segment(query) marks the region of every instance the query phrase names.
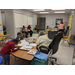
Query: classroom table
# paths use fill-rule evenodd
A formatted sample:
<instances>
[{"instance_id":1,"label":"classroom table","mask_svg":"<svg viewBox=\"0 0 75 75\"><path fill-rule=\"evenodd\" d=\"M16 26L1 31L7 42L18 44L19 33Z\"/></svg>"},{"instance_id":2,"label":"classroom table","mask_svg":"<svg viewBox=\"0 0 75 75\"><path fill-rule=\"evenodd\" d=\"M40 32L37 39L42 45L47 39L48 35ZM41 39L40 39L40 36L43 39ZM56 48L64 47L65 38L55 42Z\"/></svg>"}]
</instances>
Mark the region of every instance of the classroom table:
<instances>
[{"instance_id":1,"label":"classroom table","mask_svg":"<svg viewBox=\"0 0 75 75\"><path fill-rule=\"evenodd\" d=\"M6 37L11 35L12 34L8 34L4 35L1 36L0 34L0 37Z\"/></svg>"},{"instance_id":2,"label":"classroom table","mask_svg":"<svg viewBox=\"0 0 75 75\"><path fill-rule=\"evenodd\" d=\"M11 35L12 34L7 34L5 35L0 35L0 37L3 37L1 38L6 37L7 37ZM2 40L0 40L0 44L1 42ZM8 39L9 39L9 38L8 37ZM4 41L5 40L3 40L3 41Z\"/></svg>"},{"instance_id":3,"label":"classroom table","mask_svg":"<svg viewBox=\"0 0 75 75\"><path fill-rule=\"evenodd\" d=\"M26 53L29 51L23 50L19 50L21 49L17 50L16 52L11 52L12 55L18 58L24 59L25 60L29 62L29 65L34 57L33 55ZM36 42L38 40L36 39L32 41ZM35 45L33 48L34 49L36 49ZM30 39L25 39L27 41ZM22 42L17 43L20 44Z\"/></svg>"}]
</instances>

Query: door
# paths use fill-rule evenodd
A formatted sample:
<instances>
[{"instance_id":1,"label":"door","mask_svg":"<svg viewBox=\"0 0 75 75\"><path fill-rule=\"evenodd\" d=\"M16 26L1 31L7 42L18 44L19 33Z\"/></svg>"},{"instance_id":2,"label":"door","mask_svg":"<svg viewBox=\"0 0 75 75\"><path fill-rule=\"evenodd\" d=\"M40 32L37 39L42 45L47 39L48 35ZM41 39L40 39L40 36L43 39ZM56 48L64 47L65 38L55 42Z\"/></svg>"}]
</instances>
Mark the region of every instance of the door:
<instances>
[{"instance_id":1,"label":"door","mask_svg":"<svg viewBox=\"0 0 75 75\"><path fill-rule=\"evenodd\" d=\"M40 30L45 30L45 28L46 18L40 18Z\"/></svg>"},{"instance_id":2,"label":"door","mask_svg":"<svg viewBox=\"0 0 75 75\"><path fill-rule=\"evenodd\" d=\"M37 21L37 26L40 32L40 18L38 16Z\"/></svg>"}]
</instances>

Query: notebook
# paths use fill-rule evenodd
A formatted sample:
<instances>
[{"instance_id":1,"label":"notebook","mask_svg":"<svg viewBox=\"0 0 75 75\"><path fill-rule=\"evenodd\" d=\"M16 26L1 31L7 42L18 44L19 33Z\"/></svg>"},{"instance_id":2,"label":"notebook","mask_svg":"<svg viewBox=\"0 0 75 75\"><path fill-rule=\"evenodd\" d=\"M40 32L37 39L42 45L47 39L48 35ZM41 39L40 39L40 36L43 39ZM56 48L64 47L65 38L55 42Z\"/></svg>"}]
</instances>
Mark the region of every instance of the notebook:
<instances>
[{"instance_id":1,"label":"notebook","mask_svg":"<svg viewBox=\"0 0 75 75\"><path fill-rule=\"evenodd\" d=\"M28 54L34 55L39 51L35 49L31 49L28 53L27 51Z\"/></svg>"}]
</instances>

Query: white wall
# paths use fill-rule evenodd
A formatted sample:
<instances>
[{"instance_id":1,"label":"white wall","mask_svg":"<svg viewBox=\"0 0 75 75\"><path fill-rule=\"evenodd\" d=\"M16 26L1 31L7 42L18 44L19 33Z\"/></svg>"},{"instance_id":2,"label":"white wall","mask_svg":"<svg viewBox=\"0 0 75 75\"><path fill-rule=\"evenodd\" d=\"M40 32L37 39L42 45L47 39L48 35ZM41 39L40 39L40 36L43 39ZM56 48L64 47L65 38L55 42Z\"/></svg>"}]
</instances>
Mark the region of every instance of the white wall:
<instances>
[{"instance_id":1,"label":"white wall","mask_svg":"<svg viewBox=\"0 0 75 75\"><path fill-rule=\"evenodd\" d=\"M28 16L34 17L33 18L33 22L32 29L33 31L34 26L37 25L37 19L38 15L34 13L27 11L23 9L15 9L14 8L13 13L15 12L18 13L22 13L27 15ZM20 32L21 28L15 28L15 39L17 35L17 32ZM23 26L23 25L22 24L22 26Z\"/></svg>"},{"instance_id":2,"label":"white wall","mask_svg":"<svg viewBox=\"0 0 75 75\"><path fill-rule=\"evenodd\" d=\"M2 20L1 13L1 8L0 10L0 24L2 24ZM0 31L0 33L3 33L3 24L2 26L2 31Z\"/></svg>"},{"instance_id":3,"label":"white wall","mask_svg":"<svg viewBox=\"0 0 75 75\"><path fill-rule=\"evenodd\" d=\"M64 21L68 22L69 20L69 15L62 14L58 15L59 14L55 15L57 14L53 15L39 15L39 17L46 17L46 27L47 25L53 28L55 25L51 25L53 24L51 23L54 22L54 24L55 24L55 20L60 17L61 18L63 19L63 22L66 22Z\"/></svg>"},{"instance_id":4,"label":"white wall","mask_svg":"<svg viewBox=\"0 0 75 75\"><path fill-rule=\"evenodd\" d=\"M15 33L14 29L15 31L14 26L14 22L13 13L13 9L3 9L2 12L4 12L5 16L5 22L7 34L12 34L12 35L8 37L13 38L15 37Z\"/></svg>"},{"instance_id":5,"label":"white wall","mask_svg":"<svg viewBox=\"0 0 75 75\"><path fill-rule=\"evenodd\" d=\"M5 14L3 13L1 13L2 19L2 25L5 25Z\"/></svg>"}]
</instances>

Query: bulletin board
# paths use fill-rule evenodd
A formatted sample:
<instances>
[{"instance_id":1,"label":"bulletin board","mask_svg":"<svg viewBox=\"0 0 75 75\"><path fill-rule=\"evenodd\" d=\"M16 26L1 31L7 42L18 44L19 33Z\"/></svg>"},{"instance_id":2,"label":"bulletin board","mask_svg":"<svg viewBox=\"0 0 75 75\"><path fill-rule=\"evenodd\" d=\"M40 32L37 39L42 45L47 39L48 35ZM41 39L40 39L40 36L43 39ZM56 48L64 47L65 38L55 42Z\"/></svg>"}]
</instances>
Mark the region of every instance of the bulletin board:
<instances>
[{"instance_id":1,"label":"bulletin board","mask_svg":"<svg viewBox=\"0 0 75 75\"><path fill-rule=\"evenodd\" d=\"M63 19L56 19L56 22L58 26L62 21L63 23Z\"/></svg>"},{"instance_id":2,"label":"bulletin board","mask_svg":"<svg viewBox=\"0 0 75 75\"><path fill-rule=\"evenodd\" d=\"M14 13L15 26L15 28L19 28L23 26L23 25L27 27L27 15L19 13Z\"/></svg>"}]
</instances>

